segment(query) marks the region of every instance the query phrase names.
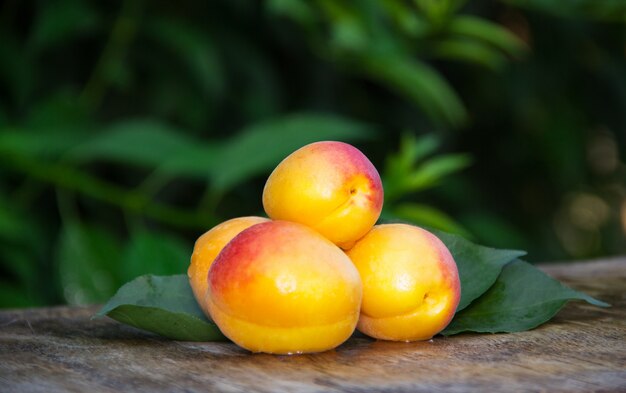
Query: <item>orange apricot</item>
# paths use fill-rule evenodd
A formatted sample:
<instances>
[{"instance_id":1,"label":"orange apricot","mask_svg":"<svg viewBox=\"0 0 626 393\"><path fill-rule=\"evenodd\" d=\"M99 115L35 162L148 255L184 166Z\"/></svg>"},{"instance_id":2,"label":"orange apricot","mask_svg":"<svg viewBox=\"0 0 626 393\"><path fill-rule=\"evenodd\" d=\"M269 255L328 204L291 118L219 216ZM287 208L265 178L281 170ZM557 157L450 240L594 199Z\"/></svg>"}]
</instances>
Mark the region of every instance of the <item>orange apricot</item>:
<instances>
[{"instance_id":1,"label":"orange apricot","mask_svg":"<svg viewBox=\"0 0 626 393\"><path fill-rule=\"evenodd\" d=\"M308 226L343 248L348 248L357 240L368 232L376 222L381 212L383 203L383 190L380 177L376 169L363 153L351 145L341 142L326 141L309 144L299 149L283 160L275 169L267 180L263 193L263 205L268 216L273 219L297 222Z\"/></svg>"},{"instance_id":2,"label":"orange apricot","mask_svg":"<svg viewBox=\"0 0 626 393\"><path fill-rule=\"evenodd\" d=\"M260 217L250 216L248 217L241 217L228 220L214 227L199 237L195 243L191 259L190 265L187 272L192 290L196 299L206 315L209 316L205 301L208 284L208 273L211 265L224 246L242 231L256 224L269 221L268 219Z\"/></svg>"},{"instance_id":3,"label":"orange apricot","mask_svg":"<svg viewBox=\"0 0 626 393\"><path fill-rule=\"evenodd\" d=\"M361 281L357 270L342 250L313 230L300 224L286 221L272 221L253 226L241 232L223 249L209 270L209 285L206 300L208 309L212 318L224 334L238 345L251 351L281 354L317 352L334 348L350 337L357 323L362 293Z\"/></svg>"},{"instance_id":4,"label":"orange apricot","mask_svg":"<svg viewBox=\"0 0 626 393\"><path fill-rule=\"evenodd\" d=\"M421 228L404 224L388 224L376 226L347 252L360 274L363 282L363 300L357 329L365 334L378 339L401 341L427 340L445 328L453 317L460 299L461 290L457 266L446 246L433 234Z\"/></svg>"}]
</instances>

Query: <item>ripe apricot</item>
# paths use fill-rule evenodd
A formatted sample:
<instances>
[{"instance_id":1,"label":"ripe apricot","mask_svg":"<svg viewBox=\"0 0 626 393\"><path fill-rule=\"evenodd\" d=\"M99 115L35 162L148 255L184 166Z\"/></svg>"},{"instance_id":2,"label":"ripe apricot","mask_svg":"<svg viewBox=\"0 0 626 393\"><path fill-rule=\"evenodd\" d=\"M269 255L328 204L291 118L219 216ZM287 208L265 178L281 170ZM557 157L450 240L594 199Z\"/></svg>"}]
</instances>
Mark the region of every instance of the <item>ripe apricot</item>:
<instances>
[{"instance_id":1,"label":"ripe apricot","mask_svg":"<svg viewBox=\"0 0 626 393\"><path fill-rule=\"evenodd\" d=\"M209 270L209 284L206 302L211 316L223 333L238 345L251 351L281 354L324 351L336 347L349 338L357 323L362 293L361 281L358 272L347 256L335 245L310 228L297 223L282 221L272 221L253 226L241 232L222 250Z\"/></svg>"},{"instance_id":2,"label":"ripe apricot","mask_svg":"<svg viewBox=\"0 0 626 393\"><path fill-rule=\"evenodd\" d=\"M205 301L208 284L208 273L211 265L224 246L242 231L256 224L269 221L268 219L260 217L250 216L235 218L224 222L214 227L199 237L195 243L191 259L190 265L187 272L192 290L196 299L206 315L209 315L207 310Z\"/></svg>"},{"instance_id":3,"label":"ripe apricot","mask_svg":"<svg viewBox=\"0 0 626 393\"><path fill-rule=\"evenodd\" d=\"M457 266L446 246L433 234L421 228L404 224L387 224L376 226L347 252L360 274L363 282L363 299L360 317L357 328L365 334L378 339L401 341L428 340L446 327L453 317L459 302L461 291Z\"/></svg>"},{"instance_id":4,"label":"ripe apricot","mask_svg":"<svg viewBox=\"0 0 626 393\"><path fill-rule=\"evenodd\" d=\"M383 201L383 190L380 176L370 161L355 147L342 142L324 141L310 144L299 149L283 160L275 169L267 180L263 193L263 205L268 216L273 219L297 222L311 227L342 248L348 248L358 239L366 234L376 222L381 212Z\"/></svg>"}]
</instances>

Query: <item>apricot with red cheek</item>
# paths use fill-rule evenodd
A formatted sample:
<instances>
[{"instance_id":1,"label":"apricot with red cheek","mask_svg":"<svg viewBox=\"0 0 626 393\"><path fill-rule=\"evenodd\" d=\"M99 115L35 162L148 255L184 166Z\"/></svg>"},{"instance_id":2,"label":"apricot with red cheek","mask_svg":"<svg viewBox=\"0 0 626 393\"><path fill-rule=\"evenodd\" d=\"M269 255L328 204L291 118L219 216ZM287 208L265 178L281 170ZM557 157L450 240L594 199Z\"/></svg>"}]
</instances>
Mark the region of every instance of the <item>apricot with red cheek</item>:
<instances>
[{"instance_id":1,"label":"apricot with red cheek","mask_svg":"<svg viewBox=\"0 0 626 393\"><path fill-rule=\"evenodd\" d=\"M342 250L313 230L301 224L283 221L272 221L252 226L239 234L223 249L209 270L209 283L206 301L210 315L223 333L238 345L251 351L280 354L318 352L334 348L350 337L357 323L362 293L361 280L355 267Z\"/></svg>"},{"instance_id":2,"label":"apricot with red cheek","mask_svg":"<svg viewBox=\"0 0 626 393\"><path fill-rule=\"evenodd\" d=\"M192 290L197 301L207 316L209 315L206 306L206 295L208 284L208 273L211 265L224 246L242 231L256 224L269 221L268 219L260 217L251 216L235 218L224 222L212 228L197 239L192 253L190 265L187 272Z\"/></svg>"},{"instance_id":3,"label":"apricot with red cheek","mask_svg":"<svg viewBox=\"0 0 626 393\"><path fill-rule=\"evenodd\" d=\"M326 141L309 144L299 149L283 160L275 169L267 180L263 193L263 205L268 216L273 219L297 222L314 229L333 242L345 249L367 233L376 222L381 212L383 203L383 190L380 177L376 169L363 153L351 145L342 142Z\"/></svg>"}]
</instances>

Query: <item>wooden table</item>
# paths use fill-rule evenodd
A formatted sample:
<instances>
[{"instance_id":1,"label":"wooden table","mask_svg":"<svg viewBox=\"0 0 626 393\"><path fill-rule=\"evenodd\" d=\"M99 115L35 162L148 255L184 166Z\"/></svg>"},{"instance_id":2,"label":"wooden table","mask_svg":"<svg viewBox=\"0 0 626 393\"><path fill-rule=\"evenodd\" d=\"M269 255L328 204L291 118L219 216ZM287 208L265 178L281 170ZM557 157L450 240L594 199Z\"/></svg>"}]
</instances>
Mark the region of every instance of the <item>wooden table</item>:
<instances>
[{"instance_id":1,"label":"wooden table","mask_svg":"<svg viewBox=\"0 0 626 393\"><path fill-rule=\"evenodd\" d=\"M109 319L89 320L97 308L61 307L0 312L0 392L49 392L72 391L81 392L174 391L275 392L279 391L384 392L546 391L551 392L626 391L626 257L611 260L542 267L546 272L613 305L608 309L593 307L581 302L572 302L551 322L529 332L491 335L466 334L448 338L438 337L428 342L412 343L381 342L363 338L353 338L336 350L319 354L292 356L253 355L229 343L198 343L170 341L127 327Z\"/></svg>"}]
</instances>

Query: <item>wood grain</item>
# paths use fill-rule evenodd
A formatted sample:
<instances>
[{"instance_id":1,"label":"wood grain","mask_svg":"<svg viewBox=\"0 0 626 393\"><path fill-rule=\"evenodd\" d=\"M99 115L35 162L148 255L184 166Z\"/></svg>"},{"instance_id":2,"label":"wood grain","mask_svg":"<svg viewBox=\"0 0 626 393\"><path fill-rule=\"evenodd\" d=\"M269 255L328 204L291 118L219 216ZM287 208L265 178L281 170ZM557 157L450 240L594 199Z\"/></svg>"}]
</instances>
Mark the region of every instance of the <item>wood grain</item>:
<instances>
[{"instance_id":1,"label":"wood grain","mask_svg":"<svg viewBox=\"0 0 626 393\"><path fill-rule=\"evenodd\" d=\"M570 303L551 322L529 332L491 335L466 334L417 343L380 342L364 338L353 338L336 350L320 354L293 356L277 356L249 353L229 343L195 343L170 341L127 327L109 319L89 320L98 307L83 308L69 307L7 311L0 312L0 392L125 392L182 391L261 392L293 391L314 392L389 392L546 391L553 392L626 391L626 257L611 260L543 267L546 272L613 305L609 310L593 307L581 302Z\"/></svg>"}]
</instances>

